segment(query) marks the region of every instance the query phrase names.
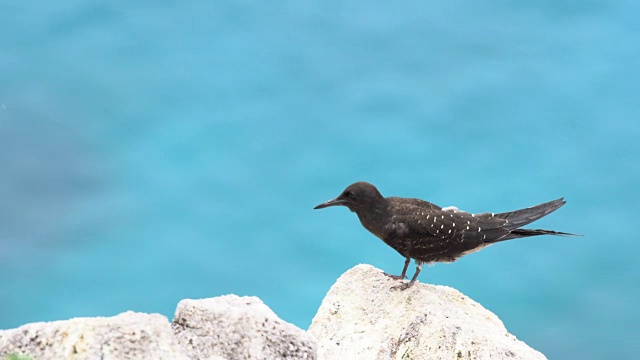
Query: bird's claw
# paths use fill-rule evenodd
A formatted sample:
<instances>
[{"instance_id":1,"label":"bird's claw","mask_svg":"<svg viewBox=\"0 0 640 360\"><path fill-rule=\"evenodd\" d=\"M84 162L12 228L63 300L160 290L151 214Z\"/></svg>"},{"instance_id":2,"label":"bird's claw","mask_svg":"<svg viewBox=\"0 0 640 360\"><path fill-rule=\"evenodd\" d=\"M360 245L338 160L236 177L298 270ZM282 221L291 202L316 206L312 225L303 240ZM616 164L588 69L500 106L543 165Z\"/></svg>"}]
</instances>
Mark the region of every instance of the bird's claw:
<instances>
[{"instance_id":1,"label":"bird's claw","mask_svg":"<svg viewBox=\"0 0 640 360\"><path fill-rule=\"evenodd\" d=\"M397 290L401 291L406 290L412 286L413 284L410 282L404 282L404 283L391 287L391 290Z\"/></svg>"},{"instance_id":2,"label":"bird's claw","mask_svg":"<svg viewBox=\"0 0 640 360\"><path fill-rule=\"evenodd\" d=\"M400 275L394 275L386 273L384 273L384 275L391 278L395 280L402 280L406 279L406 276Z\"/></svg>"}]
</instances>

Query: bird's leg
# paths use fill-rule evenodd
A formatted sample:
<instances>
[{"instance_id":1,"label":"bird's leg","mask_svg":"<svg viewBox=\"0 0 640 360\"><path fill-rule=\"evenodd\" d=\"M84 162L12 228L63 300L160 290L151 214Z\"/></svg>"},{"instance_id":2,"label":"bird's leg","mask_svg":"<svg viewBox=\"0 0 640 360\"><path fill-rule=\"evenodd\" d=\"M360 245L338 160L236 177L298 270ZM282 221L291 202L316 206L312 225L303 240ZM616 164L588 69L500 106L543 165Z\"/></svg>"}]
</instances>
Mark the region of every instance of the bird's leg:
<instances>
[{"instance_id":1,"label":"bird's leg","mask_svg":"<svg viewBox=\"0 0 640 360\"><path fill-rule=\"evenodd\" d=\"M403 271L402 271L401 275L393 275L385 273L383 274L393 279L398 280L402 280L406 278L406 272L410 262L410 258L406 258L404 265Z\"/></svg>"},{"instance_id":2,"label":"bird's leg","mask_svg":"<svg viewBox=\"0 0 640 360\"><path fill-rule=\"evenodd\" d=\"M418 276L421 271L423 263L418 261L417 264L416 271L410 282L408 284L407 288L412 286L415 283Z\"/></svg>"},{"instance_id":3,"label":"bird's leg","mask_svg":"<svg viewBox=\"0 0 640 360\"><path fill-rule=\"evenodd\" d=\"M399 290L405 290L409 288L415 283L418 276L422 268L422 262L418 261L416 261L417 264L416 271L412 278L410 282L407 283L403 283L399 285L394 286L390 289Z\"/></svg>"}]
</instances>

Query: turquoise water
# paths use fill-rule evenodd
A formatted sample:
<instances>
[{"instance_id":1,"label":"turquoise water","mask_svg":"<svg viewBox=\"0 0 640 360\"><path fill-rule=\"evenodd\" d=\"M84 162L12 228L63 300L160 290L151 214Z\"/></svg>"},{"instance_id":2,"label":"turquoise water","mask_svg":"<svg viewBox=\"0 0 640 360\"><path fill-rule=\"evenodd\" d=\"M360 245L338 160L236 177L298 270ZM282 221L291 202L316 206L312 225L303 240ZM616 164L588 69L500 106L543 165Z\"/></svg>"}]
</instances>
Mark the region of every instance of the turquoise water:
<instances>
[{"instance_id":1,"label":"turquoise water","mask_svg":"<svg viewBox=\"0 0 640 360\"><path fill-rule=\"evenodd\" d=\"M210 297L230 293L259 296L284 319L306 329L326 292L340 274L359 263L369 263L390 272L400 272L404 259L363 229L347 209L311 210L315 205L337 195L348 184L362 179L376 184L384 195L419 197L444 206L453 205L472 212L512 210L565 196L568 204L536 226L586 235L581 238L538 237L500 244L449 265L441 264L423 270L420 281L454 286L498 315L512 333L553 359L631 358L638 353L640 276L635 259L640 246L635 228L640 200L640 93L638 1L557 1L479 4L455 1L443 3L412 1L401 3L278 1L109 2L105 1L3 2L0 6L0 238L0 328L15 327L25 323L82 316L109 316L128 310L172 314L179 299Z\"/></svg>"}]
</instances>

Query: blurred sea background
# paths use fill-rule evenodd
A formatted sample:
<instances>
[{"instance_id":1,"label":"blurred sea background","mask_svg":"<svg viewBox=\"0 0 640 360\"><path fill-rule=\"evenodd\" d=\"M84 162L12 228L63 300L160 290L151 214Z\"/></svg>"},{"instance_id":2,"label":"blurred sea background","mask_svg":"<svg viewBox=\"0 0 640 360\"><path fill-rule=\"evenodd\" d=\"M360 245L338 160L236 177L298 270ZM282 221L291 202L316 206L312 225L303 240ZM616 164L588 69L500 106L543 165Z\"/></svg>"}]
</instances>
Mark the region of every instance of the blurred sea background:
<instances>
[{"instance_id":1,"label":"blurred sea background","mask_svg":"<svg viewBox=\"0 0 640 360\"><path fill-rule=\"evenodd\" d=\"M580 238L539 237L506 242L454 262L424 269L419 281L453 286L497 314L517 337L553 359L631 359L640 351L640 276L636 259L640 246L637 229L640 199L640 21L640 2L630 0L606 1L431 2L305 1L24 1L0 2L0 328L81 316L111 316L127 310L161 313L171 318L178 300L233 294L258 296L283 319L307 329L323 297L340 274L359 263L369 263L394 274L404 265L400 255L362 228L355 215L340 207L313 212L312 207L337 195L350 183L361 180L373 182L385 196L419 197L443 206L455 205L470 212L509 211L565 196L568 204L533 227L585 234Z\"/></svg>"}]
</instances>

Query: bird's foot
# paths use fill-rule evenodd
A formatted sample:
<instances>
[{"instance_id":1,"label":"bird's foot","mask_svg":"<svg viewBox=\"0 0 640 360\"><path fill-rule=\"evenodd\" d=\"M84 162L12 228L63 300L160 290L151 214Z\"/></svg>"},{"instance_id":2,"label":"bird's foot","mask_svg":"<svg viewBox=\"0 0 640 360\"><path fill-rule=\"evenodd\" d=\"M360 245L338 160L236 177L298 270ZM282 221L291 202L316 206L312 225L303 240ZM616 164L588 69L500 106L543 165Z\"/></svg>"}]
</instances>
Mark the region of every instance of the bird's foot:
<instances>
[{"instance_id":1,"label":"bird's foot","mask_svg":"<svg viewBox=\"0 0 640 360\"><path fill-rule=\"evenodd\" d=\"M391 287L391 290L397 290L401 291L409 289L414 283L414 281L409 281L411 282L407 282Z\"/></svg>"},{"instance_id":2,"label":"bird's foot","mask_svg":"<svg viewBox=\"0 0 640 360\"><path fill-rule=\"evenodd\" d=\"M386 276L391 278L395 280L401 280L406 279L406 276L402 275L393 275L386 273L382 273Z\"/></svg>"}]
</instances>

